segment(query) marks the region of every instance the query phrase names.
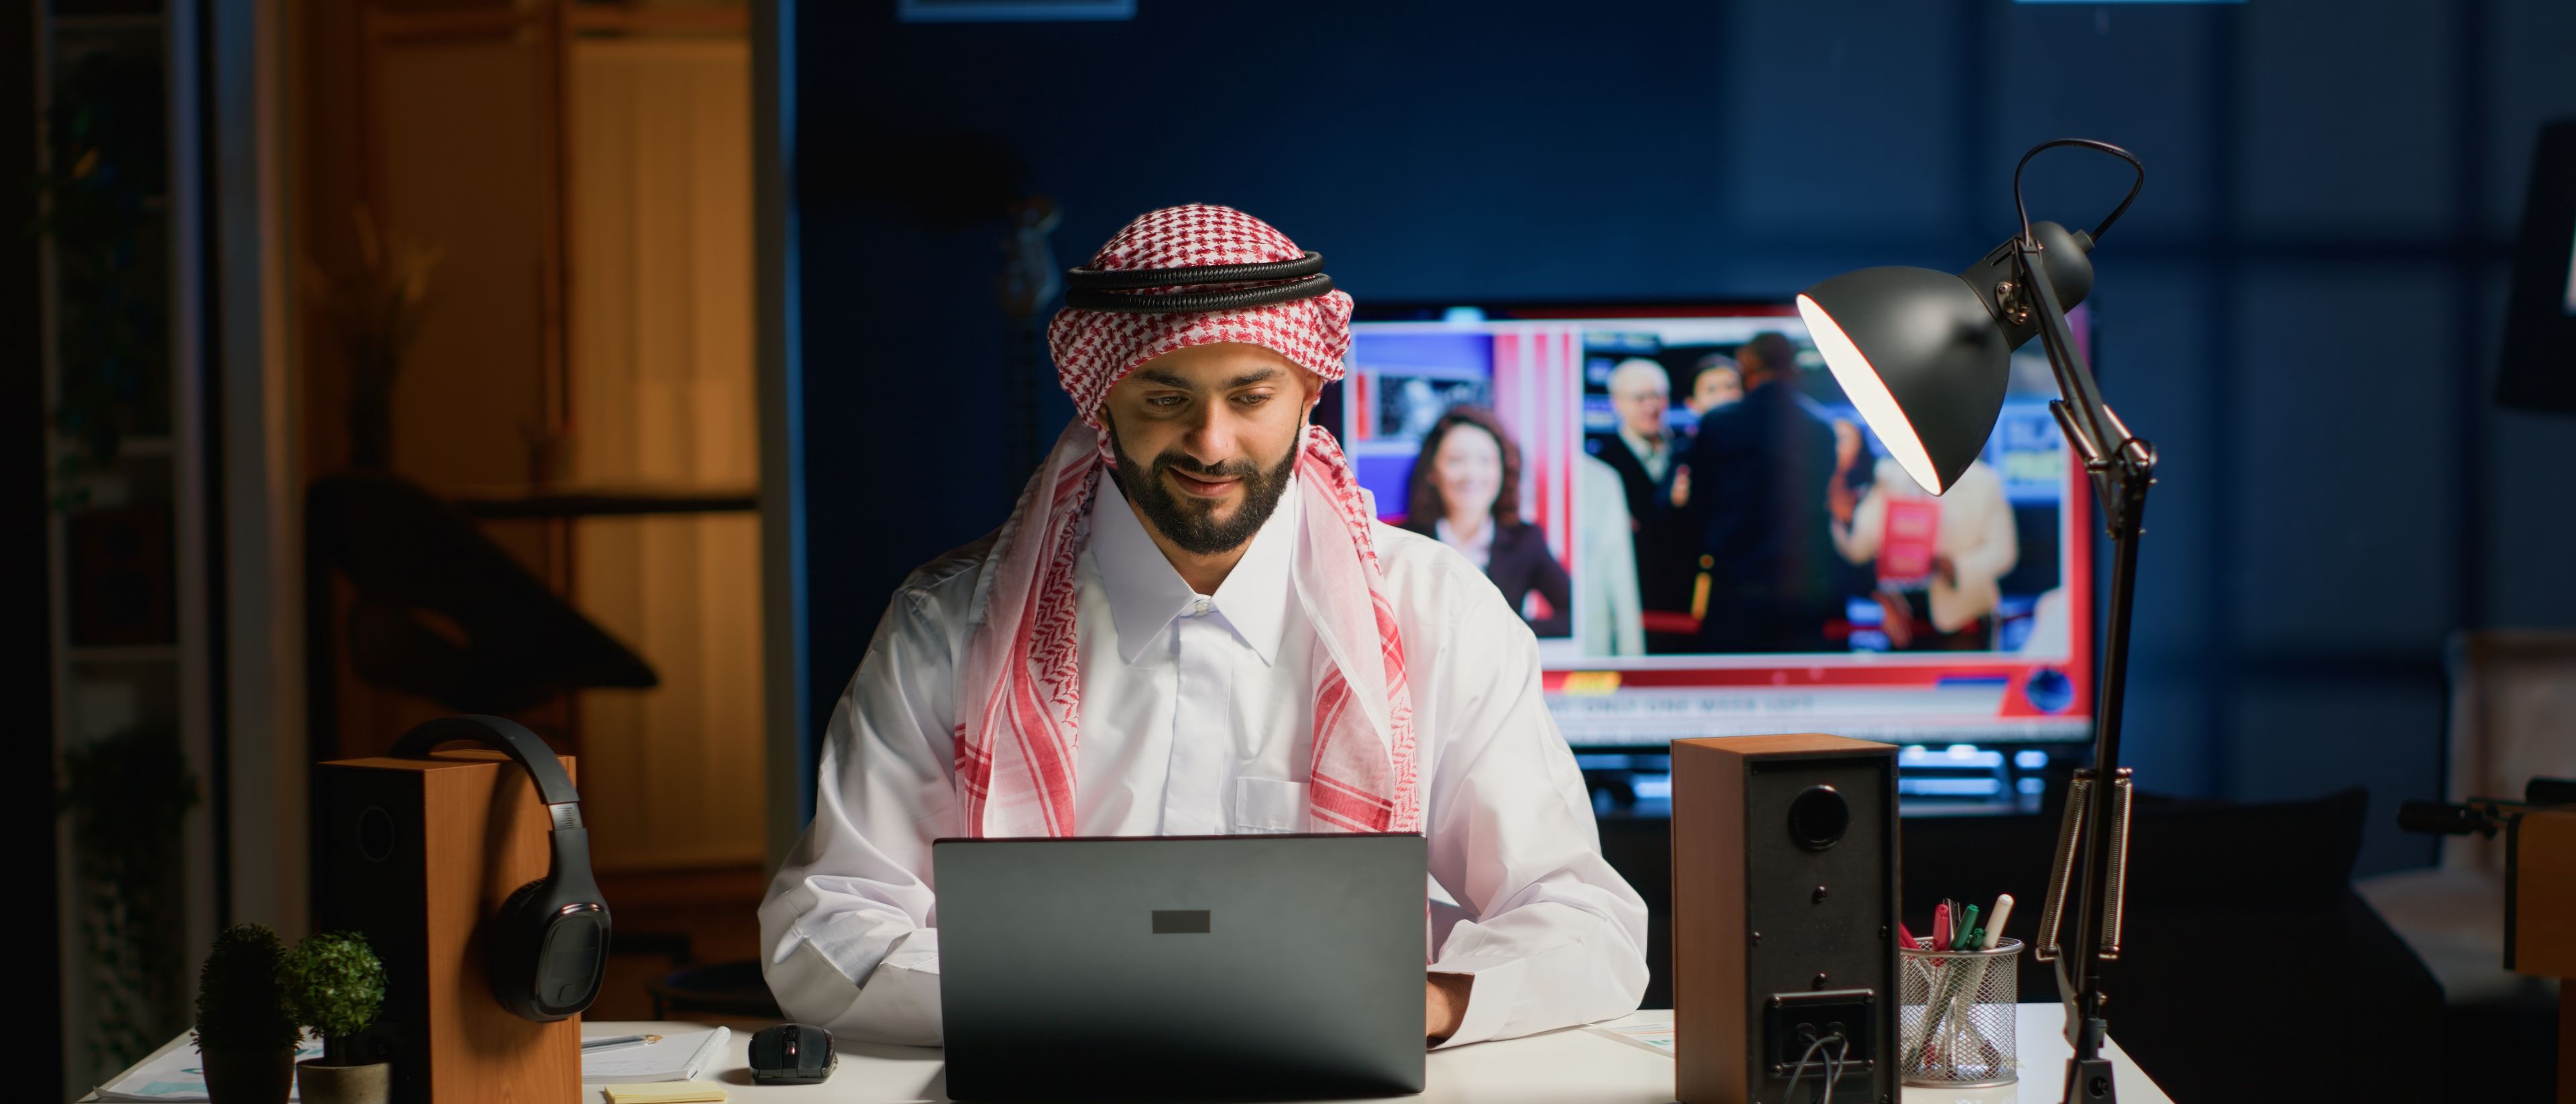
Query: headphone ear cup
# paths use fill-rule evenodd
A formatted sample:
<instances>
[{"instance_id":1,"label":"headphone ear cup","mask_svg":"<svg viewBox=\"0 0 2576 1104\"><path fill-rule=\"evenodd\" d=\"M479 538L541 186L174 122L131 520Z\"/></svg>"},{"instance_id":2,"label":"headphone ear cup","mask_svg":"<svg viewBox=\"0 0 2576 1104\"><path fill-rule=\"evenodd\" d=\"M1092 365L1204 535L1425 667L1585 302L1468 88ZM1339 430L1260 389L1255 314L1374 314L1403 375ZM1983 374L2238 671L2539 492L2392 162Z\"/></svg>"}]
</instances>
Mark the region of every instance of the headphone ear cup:
<instances>
[{"instance_id":1,"label":"headphone ear cup","mask_svg":"<svg viewBox=\"0 0 2576 1104\"><path fill-rule=\"evenodd\" d=\"M485 954L490 981L496 998L515 1015L542 1022L549 1019L536 1005L536 961L544 927L530 913L530 906L548 886L548 879L539 879L518 887L487 922Z\"/></svg>"}]
</instances>

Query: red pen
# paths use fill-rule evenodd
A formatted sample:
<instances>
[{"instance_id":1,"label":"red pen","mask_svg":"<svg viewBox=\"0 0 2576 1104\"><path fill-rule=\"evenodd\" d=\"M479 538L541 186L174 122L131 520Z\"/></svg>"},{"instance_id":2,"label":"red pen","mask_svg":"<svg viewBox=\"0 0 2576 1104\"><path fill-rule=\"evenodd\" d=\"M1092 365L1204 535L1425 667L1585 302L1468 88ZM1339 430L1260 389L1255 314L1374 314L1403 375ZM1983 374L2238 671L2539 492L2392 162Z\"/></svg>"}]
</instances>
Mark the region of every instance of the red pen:
<instances>
[{"instance_id":1,"label":"red pen","mask_svg":"<svg viewBox=\"0 0 2576 1104\"><path fill-rule=\"evenodd\" d=\"M1933 921L1932 944L1933 948L1938 949L1946 947L1950 940L1951 917L1948 903L1945 901L1936 907Z\"/></svg>"},{"instance_id":2,"label":"red pen","mask_svg":"<svg viewBox=\"0 0 2576 1104\"><path fill-rule=\"evenodd\" d=\"M1899 920L1896 925L1901 947L1907 949L1918 949L1919 945L1903 922Z\"/></svg>"}]
</instances>

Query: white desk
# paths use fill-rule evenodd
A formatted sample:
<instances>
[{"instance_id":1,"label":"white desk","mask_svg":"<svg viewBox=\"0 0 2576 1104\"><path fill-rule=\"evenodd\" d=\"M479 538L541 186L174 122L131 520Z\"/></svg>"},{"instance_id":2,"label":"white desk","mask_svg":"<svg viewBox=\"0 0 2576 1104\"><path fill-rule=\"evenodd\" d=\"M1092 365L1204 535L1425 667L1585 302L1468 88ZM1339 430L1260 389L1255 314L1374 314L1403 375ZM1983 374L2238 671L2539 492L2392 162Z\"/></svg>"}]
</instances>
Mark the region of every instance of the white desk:
<instances>
[{"instance_id":1,"label":"white desk","mask_svg":"<svg viewBox=\"0 0 2576 1104\"><path fill-rule=\"evenodd\" d=\"M1424 1094L1386 1099L1431 1104L1667 1104L1674 1096L1672 1058L1631 1043L1579 1028L1431 1052ZM830 1104L944 1104L942 1052L934 1049L854 1044L842 1046L839 1070L824 1086L754 1087L747 1074L748 1035L736 1031L728 1058L701 1079L727 1085L730 1101ZM2018 1044L2025 1077L2014 1087L1965 1091L1906 1088L1904 1104L2056 1104L2068 1046L2061 1034L2062 1006L2052 1003L2020 1006ZM2124 1104L2172 1104L2114 1043L2119 1095ZM605 1022L584 1025L585 1034L635 1034L653 1030L650 1024ZM1670 1021L1669 1011L1644 1011L1618 1022Z\"/></svg>"},{"instance_id":2,"label":"white desk","mask_svg":"<svg viewBox=\"0 0 2576 1104\"><path fill-rule=\"evenodd\" d=\"M1576 1027L1518 1039L1470 1045L1429 1054L1426 1091L1419 1096L1385 1099L1434 1104L1668 1104L1673 1098L1673 1060L1635 1044ZM838 1071L826 1084L811 1086L754 1087L747 1072L748 1033L734 1032L729 1053L700 1079L727 1086L729 1100L765 1104L945 1104L943 1054L937 1049L855 1044L842 1046ZM2018 1086L1968 1091L1906 1088L1904 1104L2056 1104L2068 1046L2061 1036L2062 1006L2053 1003L2020 1005L2018 1045L2024 1075ZM2118 1095L2125 1104L2172 1103L2114 1042ZM668 1024L604 1021L583 1024L584 1035L640 1034ZM1644 1011L1620 1022L1670 1021L1668 1011ZM593 1104L603 1099L595 1088L583 1096ZM185 1035L169 1046L186 1045Z\"/></svg>"}]
</instances>

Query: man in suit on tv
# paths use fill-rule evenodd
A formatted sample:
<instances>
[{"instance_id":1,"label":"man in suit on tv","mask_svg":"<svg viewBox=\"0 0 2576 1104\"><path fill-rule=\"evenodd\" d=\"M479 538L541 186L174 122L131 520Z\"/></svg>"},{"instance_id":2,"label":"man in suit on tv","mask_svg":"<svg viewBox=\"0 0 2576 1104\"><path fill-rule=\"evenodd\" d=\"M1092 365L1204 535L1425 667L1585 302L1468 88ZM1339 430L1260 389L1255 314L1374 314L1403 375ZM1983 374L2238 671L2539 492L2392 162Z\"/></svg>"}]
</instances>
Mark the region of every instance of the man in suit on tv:
<instances>
[{"instance_id":1,"label":"man in suit on tv","mask_svg":"<svg viewBox=\"0 0 2576 1104\"><path fill-rule=\"evenodd\" d=\"M1835 615L1839 558L1831 542L1826 494L1835 468L1835 433L1825 412L1799 390L1794 345L1780 332L1763 332L1749 340L1734 353L1746 391L1740 401L1716 407L1704 415L1675 476L1672 500L1693 521L1700 553L1710 558L1711 588L1699 638L1700 649L1713 653L1827 651L1825 623Z\"/></svg>"},{"instance_id":2,"label":"man in suit on tv","mask_svg":"<svg viewBox=\"0 0 2576 1104\"><path fill-rule=\"evenodd\" d=\"M1589 443L1592 452L1619 475L1632 531L1631 543L1641 604L1647 610L1687 611L1694 578L1695 533L1668 503L1675 462L1687 442L1669 429L1670 383L1666 368L1650 358L1630 358L1617 365L1606 380L1618 426L1613 436L1593 438Z\"/></svg>"}]
</instances>

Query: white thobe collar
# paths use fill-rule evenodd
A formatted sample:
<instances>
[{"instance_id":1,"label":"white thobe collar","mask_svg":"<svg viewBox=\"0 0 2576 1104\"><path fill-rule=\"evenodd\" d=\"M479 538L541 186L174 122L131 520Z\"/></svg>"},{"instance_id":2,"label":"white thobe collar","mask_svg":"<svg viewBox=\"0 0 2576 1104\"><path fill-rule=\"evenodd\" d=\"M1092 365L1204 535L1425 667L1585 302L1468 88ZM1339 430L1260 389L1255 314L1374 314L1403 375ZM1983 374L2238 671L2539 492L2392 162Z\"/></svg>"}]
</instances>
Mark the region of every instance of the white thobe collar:
<instances>
[{"instance_id":1,"label":"white thobe collar","mask_svg":"<svg viewBox=\"0 0 2576 1104\"><path fill-rule=\"evenodd\" d=\"M1193 613L1204 600L1268 666L1274 663L1285 632L1285 621L1291 593L1291 562L1299 518L1299 491L1293 475L1276 508L1213 596L1201 596L1184 580L1146 530L1112 476L1103 473L1104 492L1095 504L1089 544L1116 627L1120 656L1131 664L1178 617Z\"/></svg>"}]
</instances>

